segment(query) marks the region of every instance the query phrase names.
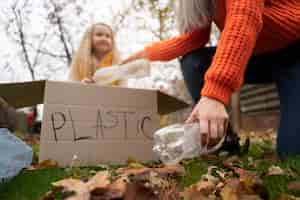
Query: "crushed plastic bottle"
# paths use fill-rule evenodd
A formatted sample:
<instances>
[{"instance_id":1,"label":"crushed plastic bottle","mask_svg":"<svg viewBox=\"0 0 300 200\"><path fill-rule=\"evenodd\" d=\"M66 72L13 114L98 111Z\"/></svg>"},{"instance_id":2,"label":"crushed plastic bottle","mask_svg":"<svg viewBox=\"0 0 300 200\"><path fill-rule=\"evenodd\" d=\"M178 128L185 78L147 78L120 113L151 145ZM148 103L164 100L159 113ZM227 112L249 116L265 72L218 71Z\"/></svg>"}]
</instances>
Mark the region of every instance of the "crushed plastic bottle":
<instances>
[{"instance_id":1,"label":"crushed plastic bottle","mask_svg":"<svg viewBox=\"0 0 300 200\"><path fill-rule=\"evenodd\" d=\"M110 85L112 82L126 80L132 78L140 78L145 77L150 75L150 63L148 60L142 59L138 59L140 60L133 61L126 64L120 65L114 65L110 67L101 68L95 72L93 78L97 84L102 85Z\"/></svg>"},{"instance_id":2,"label":"crushed plastic bottle","mask_svg":"<svg viewBox=\"0 0 300 200\"><path fill-rule=\"evenodd\" d=\"M224 140L224 138L215 146L209 149L204 145L202 145L200 132L200 128L199 123L194 123L190 124L174 124L158 130L154 134L154 143L153 150L159 157L162 162L166 164L175 164L179 162L183 159L196 157L202 155L208 154L214 152L220 148Z\"/></svg>"}]
</instances>

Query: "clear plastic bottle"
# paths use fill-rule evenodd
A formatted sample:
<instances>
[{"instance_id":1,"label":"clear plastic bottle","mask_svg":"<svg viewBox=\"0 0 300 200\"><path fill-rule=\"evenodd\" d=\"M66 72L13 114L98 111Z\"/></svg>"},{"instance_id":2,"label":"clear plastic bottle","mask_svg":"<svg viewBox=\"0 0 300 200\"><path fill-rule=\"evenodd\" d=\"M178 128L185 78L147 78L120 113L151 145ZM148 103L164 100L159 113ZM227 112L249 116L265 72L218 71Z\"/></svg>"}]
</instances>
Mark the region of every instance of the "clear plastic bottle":
<instances>
[{"instance_id":1,"label":"clear plastic bottle","mask_svg":"<svg viewBox=\"0 0 300 200\"><path fill-rule=\"evenodd\" d=\"M223 142L224 138L215 146L209 149L205 146L202 145L200 134L200 130L199 123L194 123L190 124L174 124L158 130L154 134L154 143L153 150L159 157L162 162L166 164L175 164L179 162L183 159L196 157L200 155L208 154L213 152L220 148Z\"/></svg>"},{"instance_id":2,"label":"clear plastic bottle","mask_svg":"<svg viewBox=\"0 0 300 200\"><path fill-rule=\"evenodd\" d=\"M147 60L143 59L139 59L122 65L114 65L110 67L101 68L96 71L93 77L93 78L97 84L102 85L110 85L112 82L126 80L132 78L140 78L145 77L150 75L150 62Z\"/></svg>"}]
</instances>

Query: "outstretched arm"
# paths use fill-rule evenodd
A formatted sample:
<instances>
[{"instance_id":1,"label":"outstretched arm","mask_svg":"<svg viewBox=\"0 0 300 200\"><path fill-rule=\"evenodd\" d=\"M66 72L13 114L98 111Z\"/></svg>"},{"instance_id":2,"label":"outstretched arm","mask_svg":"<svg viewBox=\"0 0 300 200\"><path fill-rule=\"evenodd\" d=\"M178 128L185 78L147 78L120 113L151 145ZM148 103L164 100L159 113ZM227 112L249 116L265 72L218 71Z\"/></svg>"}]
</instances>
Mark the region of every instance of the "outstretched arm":
<instances>
[{"instance_id":1,"label":"outstretched arm","mask_svg":"<svg viewBox=\"0 0 300 200\"><path fill-rule=\"evenodd\" d=\"M210 25L204 28L200 28L188 33L183 34L177 37L172 38L167 40L156 42L151 45L147 46L142 50L132 55L126 59L122 62L123 64L134 60L141 59L147 59L151 61L168 61L176 58L196 49L204 47L207 42L208 42L210 34Z\"/></svg>"}]
</instances>

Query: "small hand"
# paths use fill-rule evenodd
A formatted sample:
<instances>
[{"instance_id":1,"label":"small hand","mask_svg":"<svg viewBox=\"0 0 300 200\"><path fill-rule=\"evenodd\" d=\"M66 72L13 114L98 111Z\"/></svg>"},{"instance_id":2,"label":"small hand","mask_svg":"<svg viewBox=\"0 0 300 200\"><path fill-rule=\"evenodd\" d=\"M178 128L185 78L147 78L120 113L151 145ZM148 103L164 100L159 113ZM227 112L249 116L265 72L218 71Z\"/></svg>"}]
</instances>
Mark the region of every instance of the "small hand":
<instances>
[{"instance_id":1,"label":"small hand","mask_svg":"<svg viewBox=\"0 0 300 200\"><path fill-rule=\"evenodd\" d=\"M130 56L122 61L121 62L120 64L122 64L120 65L124 64L140 59L146 59L147 57L146 53L144 51L140 51Z\"/></svg>"},{"instance_id":2,"label":"small hand","mask_svg":"<svg viewBox=\"0 0 300 200\"><path fill-rule=\"evenodd\" d=\"M88 77L84 78L85 79L81 80L82 83L91 84L95 83L95 80L91 78L86 78Z\"/></svg>"},{"instance_id":3,"label":"small hand","mask_svg":"<svg viewBox=\"0 0 300 200\"><path fill-rule=\"evenodd\" d=\"M225 107L223 103L214 99L207 97L202 97L193 110L188 119L186 122L187 123L197 122L200 123L200 133L201 137L202 145L206 145L209 147L215 146L222 139L226 132L228 120L228 115Z\"/></svg>"}]
</instances>

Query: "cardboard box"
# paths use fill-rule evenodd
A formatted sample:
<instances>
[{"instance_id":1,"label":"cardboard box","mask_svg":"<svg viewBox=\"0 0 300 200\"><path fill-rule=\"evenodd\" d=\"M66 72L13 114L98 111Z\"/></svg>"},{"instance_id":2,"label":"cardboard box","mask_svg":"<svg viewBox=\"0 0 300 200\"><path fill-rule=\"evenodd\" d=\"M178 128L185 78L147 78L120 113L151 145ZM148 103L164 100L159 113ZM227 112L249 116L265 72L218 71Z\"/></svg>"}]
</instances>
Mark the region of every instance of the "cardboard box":
<instances>
[{"instance_id":1,"label":"cardboard box","mask_svg":"<svg viewBox=\"0 0 300 200\"><path fill-rule=\"evenodd\" d=\"M175 98L154 90L133 89L114 87L104 87L96 85L90 85L78 83L47 81L39 81L35 82L30 82L0 85L0 94L4 99L17 108L27 106L44 103L44 107L40 148L40 160L51 159L58 161L61 166L74 165L95 165L101 163L124 163L130 156L139 161L146 161L155 160L156 158L152 151L153 140L152 135L159 127L159 115L166 114L188 106L187 104ZM74 162L74 155L77 159Z\"/></svg>"}]
</instances>

